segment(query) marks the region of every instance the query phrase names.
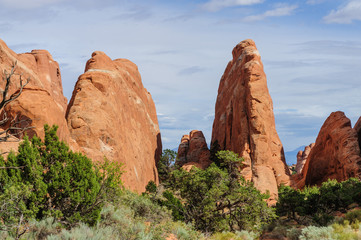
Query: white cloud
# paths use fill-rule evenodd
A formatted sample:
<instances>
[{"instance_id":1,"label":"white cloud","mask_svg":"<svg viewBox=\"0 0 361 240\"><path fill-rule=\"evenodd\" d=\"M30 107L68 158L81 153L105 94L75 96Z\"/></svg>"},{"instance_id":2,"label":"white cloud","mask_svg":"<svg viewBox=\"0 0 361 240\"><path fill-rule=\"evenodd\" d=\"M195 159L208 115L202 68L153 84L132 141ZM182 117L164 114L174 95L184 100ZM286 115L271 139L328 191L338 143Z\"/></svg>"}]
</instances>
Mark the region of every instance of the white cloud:
<instances>
[{"instance_id":1,"label":"white cloud","mask_svg":"<svg viewBox=\"0 0 361 240\"><path fill-rule=\"evenodd\" d=\"M274 17L287 16L291 15L294 10L299 6L296 5L288 5L284 6L281 6L274 9L270 10L267 11L262 14L255 15L251 15L244 18L243 17L243 21L248 22L259 21L269 17Z\"/></svg>"},{"instance_id":2,"label":"white cloud","mask_svg":"<svg viewBox=\"0 0 361 240\"><path fill-rule=\"evenodd\" d=\"M218 11L224 8L236 6L243 6L257 4L264 2L264 0L211 0L202 5L202 8L208 11L209 11L213 12Z\"/></svg>"},{"instance_id":3,"label":"white cloud","mask_svg":"<svg viewBox=\"0 0 361 240\"><path fill-rule=\"evenodd\" d=\"M347 3L347 4L343 6L338 8L337 10L333 10L326 16L322 19L327 23L331 23L348 24L352 23L355 20L361 20L361 1L359 0L352 0Z\"/></svg>"},{"instance_id":4,"label":"white cloud","mask_svg":"<svg viewBox=\"0 0 361 240\"><path fill-rule=\"evenodd\" d=\"M0 6L11 7L11 8L20 9L32 9L41 7L49 5L60 2L66 1L68 0L30 0L32 1L26 0L0 0Z\"/></svg>"}]
</instances>

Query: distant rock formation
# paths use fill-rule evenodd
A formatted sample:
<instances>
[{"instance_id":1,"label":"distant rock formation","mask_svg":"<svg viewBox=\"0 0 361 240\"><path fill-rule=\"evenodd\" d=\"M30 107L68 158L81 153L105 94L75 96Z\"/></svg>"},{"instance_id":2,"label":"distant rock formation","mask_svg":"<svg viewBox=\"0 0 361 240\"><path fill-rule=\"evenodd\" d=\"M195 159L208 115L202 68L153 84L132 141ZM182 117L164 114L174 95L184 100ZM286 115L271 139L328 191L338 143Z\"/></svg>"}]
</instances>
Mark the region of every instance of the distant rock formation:
<instances>
[{"instance_id":1,"label":"distant rock formation","mask_svg":"<svg viewBox=\"0 0 361 240\"><path fill-rule=\"evenodd\" d=\"M194 130L188 135L183 135L181 142L178 149L178 164L182 166L186 169L190 169L192 165L199 168L204 169L209 166L211 162L210 159L210 152L207 145L206 140L204 136L202 131Z\"/></svg>"},{"instance_id":2,"label":"distant rock formation","mask_svg":"<svg viewBox=\"0 0 361 240\"><path fill-rule=\"evenodd\" d=\"M66 141L73 150L82 152L95 161L101 160L105 157L114 161L119 161L125 164L123 179L125 186L138 192L143 192L147 183L151 180L158 183L158 176L156 164L160 157L162 150L161 140L157 117L154 103L150 94L142 85L141 78L136 65L128 60L122 59L112 60L102 52L94 52L91 59L87 62L84 74L80 76L76 84L71 101L67 107L67 101L63 94L60 71L58 63L54 61L51 55L46 50L35 50L30 53L17 54L10 50L4 42L0 40L0 78L5 70L10 71L13 63L17 61L16 74L23 74L23 78L30 78L30 82L26 87L20 97L6 107L6 111L10 117L18 116L22 119L29 119L33 128L26 132L30 136L44 136L43 127L46 122L50 125L55 124L59 126L58 133L60 139ZM17 149L17 143L0 143L0 150ZM10 91L15 91L18 87L18 78L14 77Z\"/></svg>"},{"instance_id":3,"label":"distant rock formation","mask_svg":"<svg viewBox=\"0 0 361 240\"><path fill-rule=\"evenodd\" d=\"M359 143L356 130L351 127L351 122L345 115L343 112L337 111L339 112L333 112L326 120L321 128L315 143L308 157L302 173L304 180L304 185L319 185L323 182L329 179L335 179L339 181L344 181L351 177L361 177L361 160Z\"/></svg>"},{"instance_id":4,"label":"distant rock formation","mask_svg":"<svg viewBox=\"0 0 361 240\"><path fill-rule=\"evenodd\" d=\"M255 44L252 40L245 40L238 44L233 50L233 58L229 63L221 79L219 87L215 110L215 119L213 125L211 150L213 148L221 150L231 150L241 155L244 159L245 168L241 171L247 180L252 180L257 188L263 192L269 191L271 196L270 201L272 202L277 198L278 192L277 186L281 184L289 185L291 180L290 173L285 160L283 147L276 131L274 118L272 101L267 86L267 82L260 56Z\"/></svg>"},{"instance_id":5,"label":"distant rock formation","mask_svg":"<svg viewBox=\"0 0 361 240\"><path fill-rule=\"evenodd\" d=\"M297 159L296 170L297 174L301 174L302 171L308 157L310 153L312 148L314 147L315 143L311 143L310 145L306 146L305 145L304 151L299 151L297 154Z\"/></svg>"}]
</instances>

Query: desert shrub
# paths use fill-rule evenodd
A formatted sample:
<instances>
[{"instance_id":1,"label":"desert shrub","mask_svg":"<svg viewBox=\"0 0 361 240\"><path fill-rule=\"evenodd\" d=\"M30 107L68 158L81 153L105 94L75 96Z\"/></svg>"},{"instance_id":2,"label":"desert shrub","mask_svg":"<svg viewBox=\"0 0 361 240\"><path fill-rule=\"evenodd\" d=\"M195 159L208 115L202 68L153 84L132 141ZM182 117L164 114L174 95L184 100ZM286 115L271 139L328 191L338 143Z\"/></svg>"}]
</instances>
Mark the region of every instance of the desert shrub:
<instances>
[{"instance_id":1,"label":"desert shrub","mask_svg":"<svg viewBox=\"0 0 361 240\"><path fill-rule=\"evenodd\" d=\"M301 234L299 237L300 240L319 240L323 239L325 240L329 240L333 239L332 236L332 227L322 227L310 226L303 229L302 230Z\"/></svg>"},{"instance_id":2,"label":"desert shrub","mask_svg":"<svg viewBox=\"0 0 361 240\"><path fill-rule=\"evenodd\" d=\"M348 223L354 223L358 222L357 223L361 222L361 209L356 210L347 212L344 218L346 220L350 222Z\"/></svg>"},{"instance_id":3,"label":"desert shrub","mask_svg":"<svg viewBox=\"0 0 361 240\"><path fill-rule=\"evenodd\" d=\"M255 233L243 230L243 231L230 232L226 232L216 233L215 234L211 236L210 240L252 240L257 239L257 234L255 234Z\"/></svg>"}]
</instances>

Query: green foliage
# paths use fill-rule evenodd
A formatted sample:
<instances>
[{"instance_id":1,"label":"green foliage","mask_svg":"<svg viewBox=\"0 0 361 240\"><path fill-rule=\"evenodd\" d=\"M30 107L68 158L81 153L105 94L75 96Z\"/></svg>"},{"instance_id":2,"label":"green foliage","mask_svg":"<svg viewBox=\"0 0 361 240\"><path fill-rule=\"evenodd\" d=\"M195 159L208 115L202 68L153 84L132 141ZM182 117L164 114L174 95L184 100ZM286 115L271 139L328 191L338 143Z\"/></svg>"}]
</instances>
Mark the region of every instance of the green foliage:
<instances>
[{"instance_id":1,"label":"green foliage","mask_svg":"<svg viewBox=\"0 0 361 240\"><path fill-rule=\"evenodd\" d=\"M237 231L235 232L227 232L215 233L215 234L211 236L210 240L252 240L257 239L257 235L255 233L246 231Z\"/></svg>"},{"instance_id":2,"label":"green foliage","mask_svg":"<svg viewBox=\"0 0 361 240\"><path fill-rule=\"evenodd\" d=\"M346 220L350 223L354 223L358 222L357 223L361 222L361 211L359 208L358 210L350 211L346 213L345 220Z\"/></svg>"},{"instance_id":3,"label":"green foliage","mask_svg":"<svg viewBox=\"0 0 361 240\"><path fill-rule=\"evenodd\" d=\"M322 239L327 240L333 239L332 236L332 227L320 227L310 226L303 229L301 234L299 237L300 240L318 240Z\"/></svg>"},{"instance_id":4,"label":"green foliage","mask_svg":"<svg viewBox=\"0 0 361 240\"><path fill-rule=\"evenodd\" d=\"M261 193L254 187L252 183L246 181L241 177L238 169L242 161L235 153L228 151L221 151L216 155L221 161L222 169L213 164L204 170L193 168L189 173L182 169L173 171L170 178L172 190L179 195L184 206L184 216L186 222L193 223L196 229L207 232L245 230L259 230L261 226L275 218L275 215L272 209L268 207L264 200L268 197Z\"/></svg>"},{"instance_id":5,"label":"green foliage","mask_svg":"<svg viewBox=\"0 0 361 240\"><path fill-rule=\"evenodd\" d=\"M160 182L166 182L169 177L170 172L173 170L175 162L176 162L177 154L175 151L169 149L165 149L164 151L163 149L162 155L160 159L157 164L157 167L159 179Z\"/></svg>"},{"instance_id":6,"label":"green foliage","mask_svg":"<svg viewBox=\"0 0 361 240\"><path fill-rule=\"evenodd\" d=\"M305 224L313 223L318 225L325 226L331 222L334 218L331 214L336 211L346 212L349 205L353 203L360 203L361 183L358 179L351 178L343 182L338 182L335 180L329 180L321 185L321 187L306 187L302 190L296 190L290 187L282 186L279 189L279 199L276 207L278 216L286 216L287 218L295 220L300 223Z\"/></svg>"},{"instance_id":7,"label":"green foliage","mask_svg":"<svg viewBox=\"0 0 361 240\"><path fill-rule=\"evenodd\" d=\"M81 221L85 223L93 225L99 220L100 212L105 200L119 193L121 183L120 180L121 171L118 170L120 166L112 163L106 160L95 168L90 159L79 153L73 153L64 142L59 141L56 132L57 126L50 127L45 125L45 137L43 142L40 138L34 137L31 141L27 138L19 145L18 154L10 153L6 162L0 158L0 165L5 168L0 170L0 188L1 192L0 199L2 200L11 199L5 209L1 209L0 215L2 216L4 226L11 226L13 223L22 219L28 219L35 218L39 220L51 216L60 221L66 224L73 224Z\"/></svg>"}]
</instances>

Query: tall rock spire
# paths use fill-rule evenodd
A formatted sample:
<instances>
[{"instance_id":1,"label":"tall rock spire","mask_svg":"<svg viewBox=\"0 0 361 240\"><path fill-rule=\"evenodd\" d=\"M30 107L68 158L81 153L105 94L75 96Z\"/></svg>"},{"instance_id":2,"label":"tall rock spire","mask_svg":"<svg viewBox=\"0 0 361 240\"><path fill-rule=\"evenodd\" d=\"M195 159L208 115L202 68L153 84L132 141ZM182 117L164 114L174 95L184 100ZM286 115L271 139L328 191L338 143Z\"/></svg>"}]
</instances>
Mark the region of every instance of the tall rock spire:
<instances>
[{"instance_id":1,"label":"tall rock spire","mask_svg":"<svg viewBox=\"0 0 361 240\"><path fill-rule=\"evenodd\" d=\"M263 192L270 191L270 201L276 200L278 192L277 186L281 184L290 185L290 175L289 170L285 162L283 147L276 131L273 110L273 104L267 86L267 82L260 56L253 40L245 40L238 44L233 50L233 58L229 63L221 79L219 86L215 110L215 119L213 125L211 147L221 150L230 150L240 154L244 159L244 167L241 174L248 180L254 181L255 187Z\"/></svg>"}]
</instances>

